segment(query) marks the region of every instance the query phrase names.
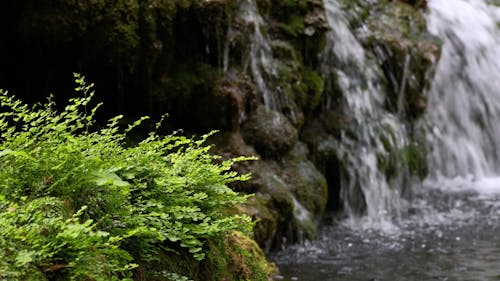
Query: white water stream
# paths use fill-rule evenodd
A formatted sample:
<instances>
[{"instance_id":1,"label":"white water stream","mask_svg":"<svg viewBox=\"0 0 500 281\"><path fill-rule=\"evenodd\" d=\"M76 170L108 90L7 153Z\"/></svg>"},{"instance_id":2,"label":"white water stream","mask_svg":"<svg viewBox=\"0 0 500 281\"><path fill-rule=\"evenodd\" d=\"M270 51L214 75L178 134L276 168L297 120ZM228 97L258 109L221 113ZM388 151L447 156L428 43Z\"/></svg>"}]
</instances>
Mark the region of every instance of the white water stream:
<instances>
[{"instance_id":1,"label":"white water stream","mask_svg":"<svg viewBox=\"0 0 500 281\"><path fill-rule=\"evenodd\" d=\"M396 223L396 231L387 233L383 228L351 228L334 218L332 223L324 225L317 240L305 244L293 246L277 254L276 258L286 280L313 281L343 280L347 281L388 280L425 281L429 280L478 281L500 280L500 132L500 9L491 3L496 0L429 0L427 18L429 30L443 41L442 55L428 97L428 106L422 122L425 126L428 155L429 175L422 188L414 188L414 198L402 212L401 217ZM379 202L378 196L387 196L368 193L384 191L379 186L392 186L377 177L372 178L373 153L377 152L377 146L362 145L363 137L349 142L361 141L352 146L343 139L340 147L351 153L351 148L358 147L369 149L353 155L359 175L370 179L363 191L366 197L375 196L367 200L386 208L387 204ZM329 22L334 31L328 36L336 36L337 47L330 48L330 56L342 62L343 55L351 57L351 61L365 62L357 51L356 41L342 33L349 31L334 0L324 0L328 13L336 19ZM377 91L370 91L369 97L363 99L356 87L345 87L359 81L346 74L342 90L351 89L350 97L345 97L347 108L352 110L355 119L361 117L367 123L387 114L379 108ZM368 68L368 77L371 72L369 67L349 63L356 66L361 73ZM351 50L338 50L343 44ZM401 130L401 139L404 140L404 130ZM398 195L390 192L389 197ZM356 99L353 104L348 99Z\"/></svg>"},{"instance_id":2,"label":"white water stream","mask_svg":"<svg viewBox=\"0 0 500 281\"><path fill-rule=\"evenodd\" d=\"M264 105L273 110L278 110L283 103L279 94L270 83L278 74L278 65L274 58L272 49L270 43L271 41L267 34L263 33L262 29L265 24L264 20L260 14L255 0L238 0L238 10L236 14L248 30L249 33L244 35L249 37L249 52L244 58L244 65L245 71L249 71L256 86L258 94ZM229 41L225 43L223 70L227 71L229 67L229 51L234 32L230 26L227 37Z\"/></svg>"},{"instance_id":3,"label":"white water stream","mask_svg":"<svg viewBox=\"0 0 500 281\"><path fill-rule=\"evenodd\" d=\"M392 114L384 108L385 96L379 82L379 70L373 60L369 58L361 44L350 29L346 16L339 3L335 0L324 0L327 21L332 30L327 33L327 42L325 50L321 56L323 77L327 82L331 77L332 71L338 79L339 86L342 91L341 109L349 121L347 127L342 133L341 139L336 143L336 149L338 156L344 167L345 174L341 175L341 198L349 218L348 223L353 227L377 228L392 231L394 219L398 217L403 204L400 194L404 179L407 175L404 165L400 165L399 170L389 181L381 165L381 160L390 158L391 154L404 148L408 142L405 128L396 115ZM361 211L367 215L360 217L360 200L364 200L365 208ZM332 105L333 101L327 101L327 107Z\"/></svg>"},{"instance_id":4,"label":"white water stream","mask_svg":"<svg viewBox=\"0 0 500 281\"><path fill-rule=\"evenodd\" d=\"M434 0L429 2L428 26L430 31L443 40L442 56L439 62L436 75L430 90L426 119L432 128L427 136L429 152L428 159L431 175L427 183L447 188L462 186L473 187L480 191L500 193L500 111L500 9L484 0Z\"/></svg>"}]
</instances>

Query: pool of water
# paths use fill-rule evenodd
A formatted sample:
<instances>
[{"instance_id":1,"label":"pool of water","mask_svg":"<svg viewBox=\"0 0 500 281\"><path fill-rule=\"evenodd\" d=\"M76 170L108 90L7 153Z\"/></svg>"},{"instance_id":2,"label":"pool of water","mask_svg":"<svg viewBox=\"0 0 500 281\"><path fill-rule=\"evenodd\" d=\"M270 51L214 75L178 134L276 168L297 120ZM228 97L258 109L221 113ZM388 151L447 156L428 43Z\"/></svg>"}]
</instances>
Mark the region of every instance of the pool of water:
<instances>
[{"instance_id":1,"label":"pool of water","mask_svg":"<svg viewBox=\"0 0 500 281\"><path fill-rule=\"evenodd\" d=\"M391 227L376 227L364 225L361 219L357 225L344 219L332 217L323 224L316 240L292 246L274 254L273 258L282 270L275 280L312 281L376 281L413 280L417 281L436 280L469 280L473 281L488 280L500 280L500 196L481 184L482 188L470 189L424 189L420 194L415 196L405 212Z\"/></svg>"}]
</instances>

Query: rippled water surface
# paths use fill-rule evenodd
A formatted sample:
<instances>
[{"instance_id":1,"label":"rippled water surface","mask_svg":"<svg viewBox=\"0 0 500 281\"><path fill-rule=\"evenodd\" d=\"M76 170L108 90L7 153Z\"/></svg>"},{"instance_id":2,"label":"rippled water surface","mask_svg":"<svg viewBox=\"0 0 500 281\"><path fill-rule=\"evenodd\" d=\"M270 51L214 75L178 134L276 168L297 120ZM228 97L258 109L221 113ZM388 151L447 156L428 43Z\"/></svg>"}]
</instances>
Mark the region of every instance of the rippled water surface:
<instances>
[{"instance_id":1,"label":"rippled water surface","mask_svg":"<svg viewBox=\"0 0 500 281\"><path fill-rule=\"evenodd\" d=\"M281 270L281 275L276 279L309 281L330 280L360 281L379 280L500 280L500 197L494 192L479 193L473 190L448 191L429 189L425 193L414 198L412 206L399 222L390 227L377 228L363 227L363 221L358 223L359 228L354 228L341 220L333 219L321 229L317 240L298 246L294 246L277 253L274 257Z\"/></svg>"}]
</instances>

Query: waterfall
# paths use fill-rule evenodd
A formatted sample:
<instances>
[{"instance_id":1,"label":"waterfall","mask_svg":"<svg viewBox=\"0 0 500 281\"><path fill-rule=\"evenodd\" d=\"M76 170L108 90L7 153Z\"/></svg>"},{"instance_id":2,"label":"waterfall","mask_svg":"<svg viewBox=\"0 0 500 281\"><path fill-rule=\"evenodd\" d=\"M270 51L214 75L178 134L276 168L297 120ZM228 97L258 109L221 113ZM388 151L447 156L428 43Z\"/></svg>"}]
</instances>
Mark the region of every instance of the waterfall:
<instances>
[{"instance_id":1,"label":"waterfall","mask_svg":"<svg viewBox=\"0 0 500 281\"><path fill-rule=\"evenodd\" d=\"M397 161L397 155L408 143L407 134L405 128L396 115L384 109L385 95L380 85L379 76L380 71L375 63L368 55L356 37L350 29L347 18L340 5L336 0L324 0L327 20L331 29L327 34L327 40L326 49L321 56L323 77L328 84L335 83L332 77L338 77L336 82L342 93L340 109L347 120L346 128L342 130L340 140L329 140L335 144L337 154L345 172L341 176L341 197L352 226L373 227L383 229L388 226L392 227L392 221L397 218L402 204L401 193L407 173L404 164L397 163L397 170L389 177L383 170L388 161ZM333 100L327 99L326 108L335 106ZM359 220L360 211L365 215Z\"/></svg>"},{"instance_id":2,"label":"waterfall","mask_svg":"<svg viewBox=\"0 0 500 281\"><path fill-rule=\"evenodd\" d=\"M248 28L250 44L249 52L245 64L245 69L249 70L256 85L258 93L264 105L271 109L276 110L280 109L281 103L278 94L269 83L278 75L277 63L274 59L269 37L261 32L265 21L259 13L255 0L239 0L237 15L239 15L244 24ZM228 68L226 61L225 68ZM225 56L228 57L227 53Z\"/></svg>"},{"instance_id":3,"label":"waterfall","mask_svg":"<svg viewBox=\"0 0 500 281\"><path fill-rule=\"evenodd\" d=\"M429 127L427 135L429 171L433 171L430 176L432 180L455 179L455 184L457 178L475 181L500 175L500 32L499 28L500 16L500 9L485 0L433 0L428 3L430 11L427 16L429 30L443 40L442 56L436 70L436 75L428 95L428 106L426 114L426 121Z\"/></svg>"},{"instance_id":4,"label":"waterfall","mask_svg":"<svg viewBox=\"0 0 500 281\"><path fill-rule=\"evenodd\" d=\"M356 227L334 224L323 229L318 239L310 244L285 252L277 262L285 276L293 276L298 280L493 280L500 276L499 266L500 194L500 0L428 0L427 24L430 32L442 40L442 52L430 88L426 90L427 108L421 117L412 124L410 140L400 120L405 117L404 106L410 95L405 95L405 87L411 87L414 64L419 62L408 55L400 61L402 80L398 88L397 113L389 112L384 108L384 95L379 86L377 69L349 29L345 15L337 2L346 3L342 0L323 0L331 30L328 34L327 48L322 57L324 79L330 83L338 82L332 89L342 92L340 98L325 101L325 110L342 110L348 122L340 137L331 137L322 143L331 151L335 146L340 162L344 163L345 175L341 176L341 195L349 215L363 197L366 202L366 217L353 221L362 229L379 225L383 227L371 231L357 231ZM411 203L399 198L404 183L404 171L393 180L382 173L383 167L379 155L403 148L411 141L424 142L429 174L422 186L411 186ZM396 213L403 202L407 208L391 232L382 231L389 221L388 215ZM388 146L382 139L387 135L393 140ZM383 218L377 221L377 215Z\"/></svg>"}]
</instances>

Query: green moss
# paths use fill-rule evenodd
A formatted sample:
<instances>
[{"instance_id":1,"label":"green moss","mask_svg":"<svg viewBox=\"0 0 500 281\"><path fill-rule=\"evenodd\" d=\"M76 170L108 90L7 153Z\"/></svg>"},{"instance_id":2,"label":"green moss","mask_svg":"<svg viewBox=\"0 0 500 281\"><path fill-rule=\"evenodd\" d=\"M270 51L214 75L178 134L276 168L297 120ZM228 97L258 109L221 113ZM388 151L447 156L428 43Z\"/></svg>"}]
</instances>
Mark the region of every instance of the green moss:
<instances>
[{"instance_id":1,"label":"green moss","mask_svg":"<svg viewBox=\"0 0 500 281\"><path fill-rule=\"evenodd\" d=\"M258 193L245 202L246 203L238 205L238 211L251 217L257 222L254 228L254 238L257 243L266 249L270 247L270 239L272 239L274 235L277 231L279 215L276 210L272 209L272 199L265 195Z\"/></svg>"},{"instance_id":2,"label":"green moss","mask_svg":"<svg viewBox=\"0 0 500 281\"><path fill-rule=\"evenodd\" d=\"M292 68L286 65L280 65L278 69L278 76L280 80L286 83L290 82L294 76L294 74Z\"/></svg>"},{"instance_id":3,"label":"green moss","mask_svg":"<svg viewBox=\"0 0 500 281\"><path fill-rule=\"evenodd\" d=\"M118 64L133 66L137 59L140 42L139 26L140 8L138 1L123 0L111 1L100 0L92 1L73 1L55 0L53 1L34 1L30 4L25 4L25 11L19 23L19 30L24 37L36 40L38 44L49 46L56 46L77 44L85 47L84 52L89 52L88 56L97 54L102 55Z\"/></svg>"},{"instance_id":4,"label":"green moss","mask_svg":"<svg viewBox=\"0 0 500 281\"><path fill-rule=\"evenodd\" d=\"M415 144L411 144L400 149L393 149L388 151L390 152L386 155L378 155L377 160L380 168L383 173L390 179L396 175L402 168L406 169L411 175L419 177L420 179L424 179L428 173L428 168L427 163L425 157L425 149L420 145Z\"/></svg>"},{"instance_id":5,"label":"green moss","mask_svg":"<svg viewBox=\"0 0 500 281\"><path fill-rule=\"evenodd\" d=\"M282 160L283 178L288 184L296 199L309 211L317 218L322 216L326 205L328 196L326 179L319 171L313 163L308 159L309 151L306 145L302 143L298 143Z\"/></svg>"},{"instance_id":6,"label":"green moss","mask_svg":"<svg viewBox=\"0 0 500 281\"><path fill-rule=\"evenodd\" d=\"M373 11L374 9L373 4L369 1L361 1L343 0L338 1L342 4L342 8L350 13L357 15L355 18L352 18L350 23L353 27L353 29L359 27L359 25L364 24L366 20ZM387 0L379 0L376 4L383 4L387 3Z\"/></svg>"},{"instance_id":7,"label":"green moss","mask_svg":"<svg viewBox=\"0 0 500 281\"><path fill-rule=\"evenodd\" d=\"M272 273L276 271L275 266L266 260L264 253L256 243L249 236L237 231L233 231L226 234L224 238L220 240L211 242L209 246L208 265L210 268L211 273L207 275L207 279L202 279L209 281L229 280L242 281L267 281Z\"/></svg>"},{"instance_id":8,"label":"green moss","mask_svg":"<svg viewBox=\"0 0 500 281\"><path fill-rule=\"evenodd\" d=\"M279 26L285 34L290 35L288 36L296 37L303 34L305 28L304 17L301 15L293 14L291 15L290 15L285 23L279 23Z\"/></svg>"},{"instance_id":9,"label":"green moss","mask_svg":"<svg viewBox=\"0 0 500 281\"><path fill-rule=\"evenodd\" d=\"M325 86L324 81L318 72L310 68L305 68L302 72L302 81L299 81L292 86L295 94L295 99L298 104L306 111L311 111L317 108L320 103L322 95L324 91Z\"/></svg>"},{"instance_id":10,"label":"green moss","mask_svg":"<svg viewBox=\"0 0 500 281\"><path fill-rule=\"evenodd\" d=\"M279 21L278 26L285 35L293 37L297 37L303 34L305 29L305 17L308 11L307 2L306 0L280 0L278 1L274 0L272 4L273 5L271 13L273 17Z\"/></svg>"},{"instance_id":11,"label":"green moss","mask_svg":"<svg viewBox=\"0 0 500 281\"><path fill-rule=\"evenodd\" d=\"M387 58L383 61L381 66L384 70L386 77L387 94L386 105L390 111L396 112L401 110L410 121L416 120L425 110L425 89L429 87L432 75L440 55L440 42L427 31L425 18L420 10L406 2L398 1L381 1L374 6L371 14L366 21L371 34L366 37L365 44L384 50ZM403 74L408 71L405 83L403 108L398 108L398 98L401 94L400 81L404 80ZM414 5L419 5L416 1L412 1Z\"/></svg>"},{"instance_id":12,"label":"green moss","mask_svg":"<svg viewBox=\"0 0 500 281\"><path fill-rule=\"evenodd\" d=\"M427 162L425 156L425 149L420 145L413 144L405 148L402 152L404 159L408 166L409 170L412 174L417 176L422 179L426 177L428 173L428 169Z\"/></svg>"},{"instance_id":13,"label":"green moss","mask_svg":"<svg viewBox=\"0 0 500 281\"><path fill-rule=\"evenodd\" d=\"M310 111L316 109L320 102L324 89L324 82L322 78L319 73L312 69L306 68L303 72L303 82L307 85L308 91L308 99L307 106Z\"/></svg>"},{"instance_id":14,"label":"green moss","mask_svg":"<svg viewBox=\"0 0 500 281\"><path fill-rule=\"evenodd\" d=\"M200 63L195 65L183 65L173 71L173 76L168 79L165 89L169 97L183 98L184 99L210 92L212 86L214 82L220 75L217 69L207 64Z\"/></svg>"},{"instance_id":15,"label":"green moss","mask_svg":"<svg viewBox=\"0 0 500 281\"><path fill-rule=\"evenodd\" d=\"M306 11L307 11L308 5L308 0L271 0L272 2L273 7L273 11L272 11L274 15L278 16L278 18L289 15L295 13L302 13Z\"/></svg>"},{"instance_id":16,"label":"green moss","mask_svg":"<svg viewBox=\"0 0 500 281\"><path fill-rule=\"evenodd\" d=\"M271 46L273 51L273 54L275 58L282 61L289 62L292 64L297 64L299 57L297 54L296 50L289 42L280 40L276 40L271 42Z\"/></svg>"},{"instance_id":17,"label":"green moss","mask_svg":"<svg viewBox=\"0 0 500 281\"><path fill-rule=\"evenodd\" d=\"M272 5L271 1L273 0L256 0L256 3L260 14L262 15L269 14L272 9Z\"/></svg>"},{"instance_id":18,"label":"green moss","mask_svg":"<svg viewBox=\"0 0 500 281\"><path fill-rule=\"evenodd\" d=\"M292 85L292 91L294 92L295 96L295 101L301 108L305 108L307 107L308 95L308 87L305 83L301 81L298 81Z\"/></svg>"},{"instance_id":19,"label":"green moss","mask_svg":"<svg viewBox=\"0 0 500 281\"><path fill-rule=\"evenodd\" d=\"M184 276L192 280L199 280L200 270L200 262L191 257L190 254L179 249L179 252L167 251L158 251L159 258L154 261L146 261L135 270L134 275L136 280L163 281L170 281L169 275L174 274L180 276Z\"/></svg>"}]
</instances>

